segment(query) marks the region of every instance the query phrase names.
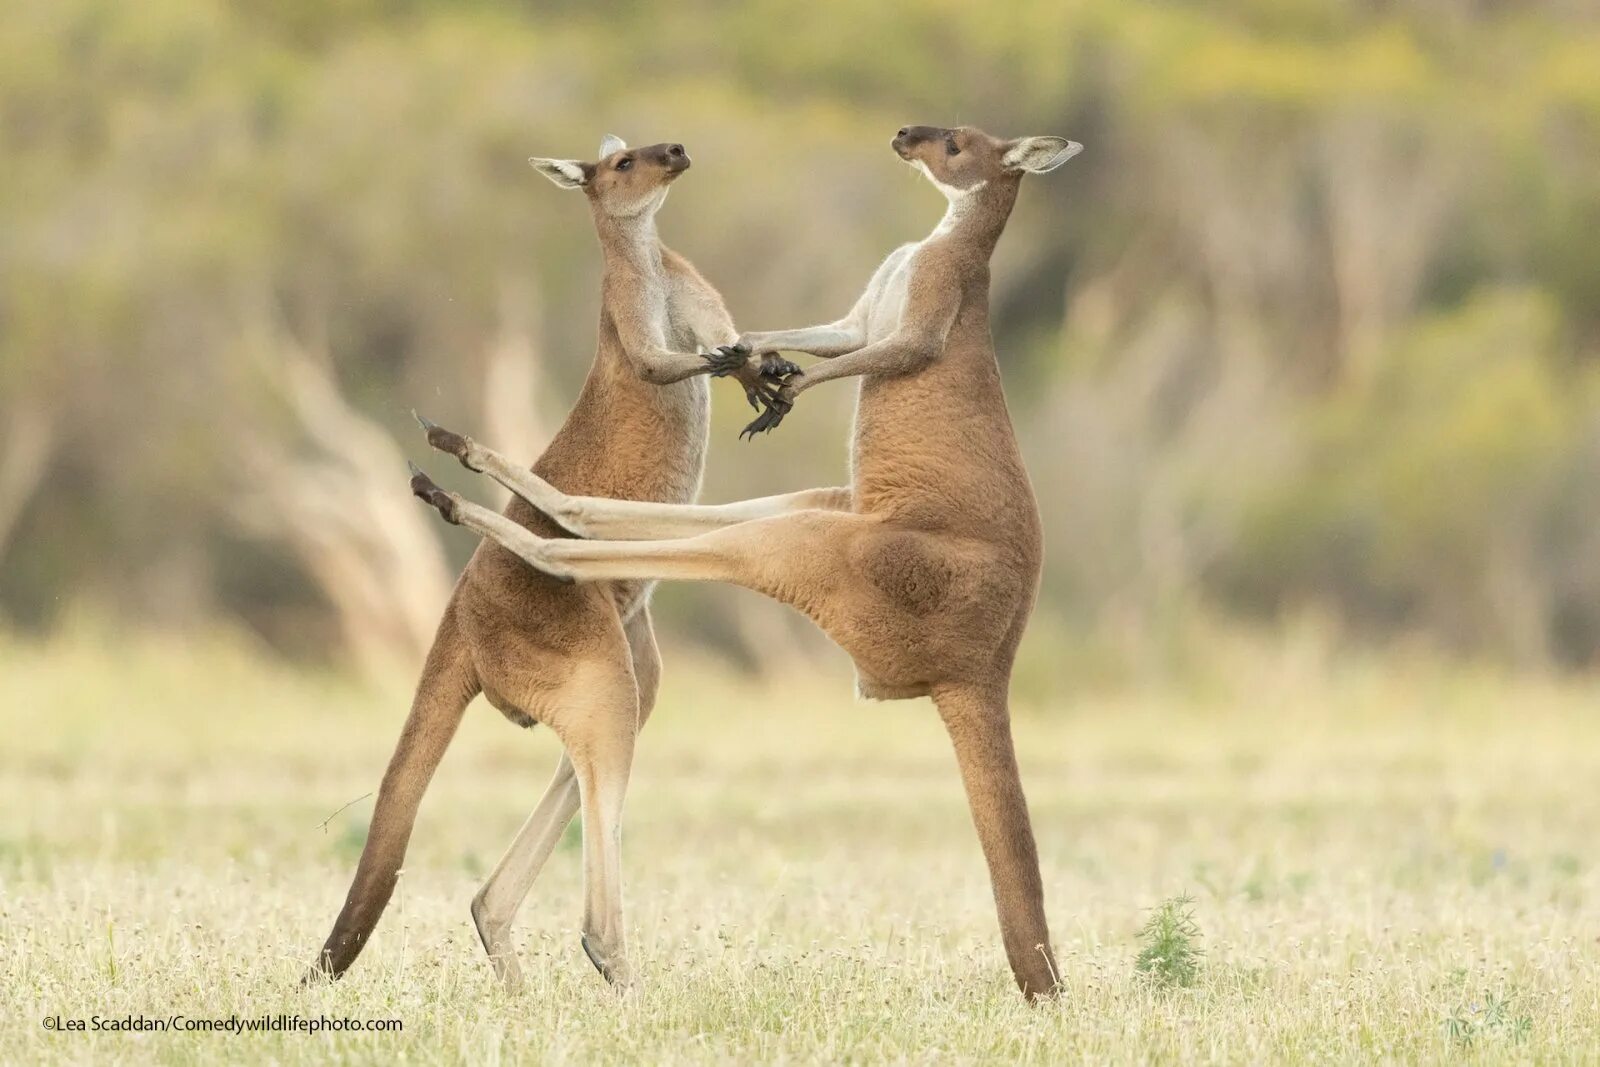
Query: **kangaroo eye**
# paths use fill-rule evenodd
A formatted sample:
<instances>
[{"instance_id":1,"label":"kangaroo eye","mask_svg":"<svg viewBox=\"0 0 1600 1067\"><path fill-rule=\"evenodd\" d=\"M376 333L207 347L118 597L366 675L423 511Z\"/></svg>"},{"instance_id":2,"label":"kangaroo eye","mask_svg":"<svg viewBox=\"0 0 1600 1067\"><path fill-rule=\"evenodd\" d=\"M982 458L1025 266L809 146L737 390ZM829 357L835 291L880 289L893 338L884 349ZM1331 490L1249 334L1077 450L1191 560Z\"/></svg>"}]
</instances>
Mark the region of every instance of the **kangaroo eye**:
<instances>
[{"instance_id":1,"label":"kangaroo eye","mask_svg":"<svg viewBox=\"0 0 1600 1067\"><path fill-rule=\"evenodd\" d=\"M960 153L960 148L953 139L948 140L946 145L947 149L947 154L953 156Z\"/></svg>"},{"instance_id":2,"label":"kangaroo eye","mask_svg":"<svg viewBox=\"0 0 1600 1067\"><path fill-rule=\"evenodd\" d=\"M617 162L616 167L617 170L622 171L629 169L632 164L632 159L625 157Z\"/></svg>"}]
</instances>

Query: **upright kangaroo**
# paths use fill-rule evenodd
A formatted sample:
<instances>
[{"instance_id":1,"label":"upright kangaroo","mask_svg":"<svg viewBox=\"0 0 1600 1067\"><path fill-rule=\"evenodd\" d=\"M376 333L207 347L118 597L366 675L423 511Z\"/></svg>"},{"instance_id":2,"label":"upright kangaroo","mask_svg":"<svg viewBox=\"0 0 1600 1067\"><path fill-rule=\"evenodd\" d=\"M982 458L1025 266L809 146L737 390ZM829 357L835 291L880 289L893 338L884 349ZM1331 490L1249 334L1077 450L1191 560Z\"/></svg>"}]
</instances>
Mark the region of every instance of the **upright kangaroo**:
<instances>
[{"instance_id":1,"label":"upright kangaroo","mask_svg":"<svg viewBox=\"0 0 1600 1067\"><path fill-rule=\"evenodd\" d=\"M1056 989L1036 849L1013 750L1007 696L1015 651L1033 605L1041 566L1041 529L1035 501L1009 420L989 329L989 260L1017 198L1022 173L1052 171L1082 147L1054 136L1001 140L974 128L901 128L891 146L946 194L949 211L926 240L897 249L880 267L852 311L834 324L807 329L745 335L740 351L798 350L832 360L786 382L779 401L753 428L768 428L799 392L832 378L862 375L853 447L853 486L713 507L612 501L570 495L515 468L467 438L433 427L429 443L497 479L574 534L595 540L549 539L439 488L418 471L412 489L445 515L503 545L544 573L580 582L667 579L725 581L751 588L804 611L854 658L861 694L879 699L932 695L952 740L992 880L1007 957L1024 995L1041 996ZM594 734L611 729L602 786L617 804L626 783L631 722L595 723ZM619 930L615 914L602 925Z\"/></svg>"},{"instance_id":2,"label":"upright kangaroo","mask_svg":"<svg viewBox=\"0 0 1600 1067\"><path fill-rule=\"evenodd\" d=\"M314 968L337 978L364 947L395 886L421 798L471 699L479 692L517 725L550 724L567 749L549 788L471 905L474 923L500 977L515 989L521 976L508 930L517 909L575 811L583 807L585 854L584 945L597 966L612 979L626 978L618 914L617 823L635 732L652 711L660 665L647 604L649 582L629 581L574 586L531 571L501 546L485 540L465 569L443 614L401 735L381 784L367 839L349 894ZM745 356L727 351L737 334L719 294L685 259L660 245L654 219L672 183L691 166L681 143L633 149L608 135L596 163L534 158L530 163L559 186L585 190L599 237L604 261L597 355L576 405L534 468L539 478L577 493L684 504L696 498L702 479L710 410L706 374L733 373L754 403L774 390ZM502 521L560 537L560 530L519 498L511 500ZM781 376L794 366L768 360L767 369Z\"/></svg>"}]
</instances>

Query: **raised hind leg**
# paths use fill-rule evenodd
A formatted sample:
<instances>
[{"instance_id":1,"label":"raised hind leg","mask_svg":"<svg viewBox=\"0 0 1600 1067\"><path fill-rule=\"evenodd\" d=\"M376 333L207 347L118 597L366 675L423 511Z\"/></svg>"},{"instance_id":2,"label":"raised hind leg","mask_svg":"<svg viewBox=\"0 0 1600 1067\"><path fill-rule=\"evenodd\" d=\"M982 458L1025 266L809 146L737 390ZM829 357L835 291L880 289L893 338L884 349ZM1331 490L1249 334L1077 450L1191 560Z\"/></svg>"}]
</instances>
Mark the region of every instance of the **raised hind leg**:
<instances>
[{"instance_id":1,"label":"raised hind leg","mask_svg":"<svg viewBox=\"0 0 1600 1067\"><path fill-rule=\"evenodd\" d=\"M487 474L573 534L587 538L620 540L685 537L746 521L810 509L849 510L852 492L846 487L820 488L717 505L675 504L567 495L529 469L466 437L447 430L419 417L431 446L457 458L467 469Z\"/></svg>"},{"instance_id":2,"label":"raised hind leg","mask_svg":"<svg viewBox=\"0 0 1600 1067\"><path fill-rule=\"evenodd\" d=\"M566 581L661 580L722 581L745 586L802 609L827 629L827 623L811 609L826 603L832 592L850 580L845 563L852 540L882 526L878 518L842 511L805 510L742 522L688 537L653 540L587 540L542 538L510 518L437 487L427 475L413 467L412 492L437 509L446 520L486 535L542 572Z\"/></svg>"},{"instance_id":3,"label":"raised hind leg","mask_svg":"<svg viewBox=\"0 0 1600 1067\"><path fill-rule=\"evenodd\" d=\"M564 750L551 784L475 898L471 907L474 923L495 970L509 992L517 992L522 986L522 973L510 932L516 914L580 805L577 778L569 755ZM648 608L641 608L625 626L638 696L638 724L641 728L653 709L659 685L660 660Z\"/></svg>"}]
</instances>

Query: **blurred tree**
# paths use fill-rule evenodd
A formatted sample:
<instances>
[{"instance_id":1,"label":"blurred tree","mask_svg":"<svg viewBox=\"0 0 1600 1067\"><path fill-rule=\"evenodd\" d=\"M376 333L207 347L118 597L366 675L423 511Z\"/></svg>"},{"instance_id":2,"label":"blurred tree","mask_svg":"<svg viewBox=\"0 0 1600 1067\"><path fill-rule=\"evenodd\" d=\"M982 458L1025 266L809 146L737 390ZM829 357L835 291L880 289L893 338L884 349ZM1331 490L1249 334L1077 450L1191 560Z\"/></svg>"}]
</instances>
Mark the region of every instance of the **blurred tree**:
<instances>
[{"instance_id":1,"label":"blurred tree","mask_svg":"<svg viewBox=\"0 0 1600 1067\"><path fill-rule=\"evenodd\" d=\"M925 231L944 206L885 146L905 121L972 122L1002 133L1070 133L1090 148L1063 173L1029 183L995 265L995 329L1018 424L1039 478L1050 543L1041 631L1112 648L1137 673L1181 661L1191 622L1223 612L1270 625L1309 602L1374 640L1402 633L1523 664L1593 665L1599 657L1600 285L1600 10L1576 2L1351 4L1336 0L936 3L526 4L509 0L367 0L343 5L253 0L16 0L0 30L0 590L0 612L39 627L72 602L183 624L225 611L295 652L316 652L331 631L361 663L406 655L468 543L410 519L400 458L413 448L410 407L533 453L577 389L594 345L598 259L585 206L528 174L527 155L590 156L601 134L688 143L697 165L662 216L663 234L720 284L741 324L760 329L836 317L888 249ZM776 438L739 447L737 394L721 390L706 499L725 499L843 480L852 395L819 389ZM662 592L663 632L710 643L755 667L788 660L812 632L775 606L736 591L700 587ZM365 515L332 541L284 515L285 479L314 471L326 514ZM240 542L240 457L252 463L257 535ZM350 440L314 439L337 423Z\"/></svg>"}]
</instances>

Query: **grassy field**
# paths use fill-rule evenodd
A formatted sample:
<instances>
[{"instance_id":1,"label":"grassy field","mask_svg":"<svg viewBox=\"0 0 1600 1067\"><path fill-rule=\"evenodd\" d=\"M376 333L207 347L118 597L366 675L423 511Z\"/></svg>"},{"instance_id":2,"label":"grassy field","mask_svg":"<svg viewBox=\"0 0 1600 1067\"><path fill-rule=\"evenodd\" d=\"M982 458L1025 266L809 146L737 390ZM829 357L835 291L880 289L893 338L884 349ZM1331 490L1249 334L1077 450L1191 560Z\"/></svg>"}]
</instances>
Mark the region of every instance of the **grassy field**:
<instances>
[{"instance_id":1,"label":"grassy field","mask_svg":"<svg viewBox=\"0 0 1600 1067\"><path fill-rule=\"evenodd\" d=\"M44 646L0 639L0 1058L13 1063L269 1062L1010 1062L1595 1061L1600 1058L1600 692L1392 665L1304 663L1290 651L1200 695L1080 695L1062 706L1019 709L1017 727L1066 993L1056 1005L1023 1005L1004 967L983 867L947 745L929 705L856 703L843 665L834 677L762 688L721 678L669 653L667 692L642 744L630 800L625 853L632 943L642 987L622 998L603 984L580 952L578 843L570 834L524 907L520 938L530 990L515 1000L498 993L466 916L470 897L541 791L557 751L548 732L522 733L476 703L425 804L401 888L370 949L342 984L304 991L294 983L329 928L361 844L371 798L328 816L374 787L405 710L405 692L373 693L334 677L286 670L231 644L137 643L89 632ZM48 1031L41 1020L279 1014L401 1020L403 1033L81 1033ZM1167 988L1136 969L1141 927L1161 900L1189 893L1204 953L1193 985Z\"/></svg>"}]
</instances>

